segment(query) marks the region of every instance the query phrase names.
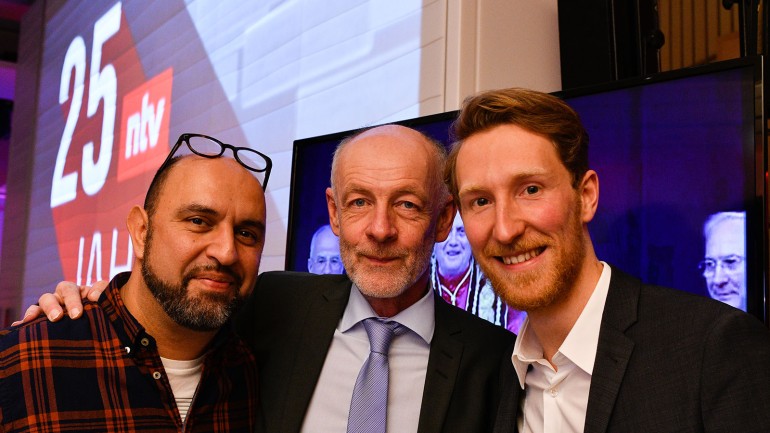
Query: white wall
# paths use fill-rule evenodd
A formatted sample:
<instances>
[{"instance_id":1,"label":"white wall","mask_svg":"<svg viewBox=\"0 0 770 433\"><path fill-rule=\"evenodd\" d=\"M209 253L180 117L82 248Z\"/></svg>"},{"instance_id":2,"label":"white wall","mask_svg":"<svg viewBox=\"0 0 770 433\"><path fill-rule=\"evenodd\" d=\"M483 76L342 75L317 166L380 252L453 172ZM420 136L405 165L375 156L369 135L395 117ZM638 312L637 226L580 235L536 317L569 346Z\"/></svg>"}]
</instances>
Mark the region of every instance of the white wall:
<instances>
[{"instance_id":1,"label":"white wall","mask_svg":"<svg viewBox=\"0 0 770 433\"><path fill-rule=\"evenodd\" d=\"M549 92L561 90L557 0L447 0L447 47L445 105L446 111L459 108L463 98L479 91L507 87L523 87Z\"/></svg>"}]
</instances>

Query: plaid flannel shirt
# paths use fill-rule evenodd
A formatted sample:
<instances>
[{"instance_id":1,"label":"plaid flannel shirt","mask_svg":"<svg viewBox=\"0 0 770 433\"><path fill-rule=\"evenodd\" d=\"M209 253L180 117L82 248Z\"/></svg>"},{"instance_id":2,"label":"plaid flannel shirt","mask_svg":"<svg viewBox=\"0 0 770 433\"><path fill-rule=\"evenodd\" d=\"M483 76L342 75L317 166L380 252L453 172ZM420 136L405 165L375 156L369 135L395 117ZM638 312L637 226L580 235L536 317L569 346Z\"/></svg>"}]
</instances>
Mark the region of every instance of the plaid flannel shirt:
<instances>
[{"instance_id":1,"label":"plaid flannel shirt","mask_svg":"<svg viewBox=\"0 0 770 433\"><path fill-rule=\"evenodd\" d=\"M82 318L75 320L66 318L54 324L42 318L25 325L0 331L0 431L5 432L203 432L250 432L254 430L257 408L257 370L255 358L233 331L229 324L218 332L205 359L201 380L183 425L154 340L125 308L118 291L127 281L129 272L115 277L97 303L86 303Z\"/></svg>"}]
</instances>

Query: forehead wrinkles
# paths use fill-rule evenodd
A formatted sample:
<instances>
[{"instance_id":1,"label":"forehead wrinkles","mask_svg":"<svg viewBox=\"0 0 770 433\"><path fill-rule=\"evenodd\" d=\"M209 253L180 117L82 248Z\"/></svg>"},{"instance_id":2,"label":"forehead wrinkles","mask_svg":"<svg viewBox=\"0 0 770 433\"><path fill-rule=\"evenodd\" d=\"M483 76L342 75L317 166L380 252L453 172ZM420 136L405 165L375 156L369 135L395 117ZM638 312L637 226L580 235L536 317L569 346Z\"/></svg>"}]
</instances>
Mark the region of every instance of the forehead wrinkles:
<instances>
[{"instance_id":1,"label":"forehead wrinkles","mask_svg":"<svg viewBox=\"0 0 770 433\"><path fill-rule=\"evenodd\" d=\"M362 158L354 160L340 160L335 178L335 183L338 190L346 192L353 191L360 192L380 190L385 191L418 193L428 189L430 184L425 163L421 169L417 164L410 164L406 162L388 161L373 159L366 160Z\"/></svg>"}]
</instances>

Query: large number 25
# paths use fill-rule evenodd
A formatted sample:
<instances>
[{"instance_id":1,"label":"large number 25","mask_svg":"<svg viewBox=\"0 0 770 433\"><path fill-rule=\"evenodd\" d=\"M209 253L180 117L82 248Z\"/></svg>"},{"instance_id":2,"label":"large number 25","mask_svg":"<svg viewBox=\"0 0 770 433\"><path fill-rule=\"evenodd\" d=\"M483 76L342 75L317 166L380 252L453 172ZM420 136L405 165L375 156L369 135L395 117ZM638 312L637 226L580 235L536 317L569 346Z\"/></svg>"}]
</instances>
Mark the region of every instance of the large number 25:
<instances>
[{"instance_id":1,"label":"large number 25","mask_svg":"<svg viewBox=\"0 0 770 433\"><path fill-rule=\"evenodd\" d=\"M117 83L116 73L112 64L107 64L101 67L102 49L105 42L119 31L121 19L121 3L118 2L94 24L92 54L90 70L87 118L92 117L97 111L101 100L104 101L100 148L98 158L94 161L94 142L84 143L82 157L82 187L86 194L93 195L99 192L105 183L111 160L113 144L116 107ZM72 41L65 55L61 76L59 99L60 106L69 100L70 82L74 71L74 83L71 102L55 163L51 192L51 209L76 199L78 174L76 171L64 174L65 163L81 107L84 90L84 79L86 60L85 42L81 36L77 36Z\"/></svg>"}]
</instances>

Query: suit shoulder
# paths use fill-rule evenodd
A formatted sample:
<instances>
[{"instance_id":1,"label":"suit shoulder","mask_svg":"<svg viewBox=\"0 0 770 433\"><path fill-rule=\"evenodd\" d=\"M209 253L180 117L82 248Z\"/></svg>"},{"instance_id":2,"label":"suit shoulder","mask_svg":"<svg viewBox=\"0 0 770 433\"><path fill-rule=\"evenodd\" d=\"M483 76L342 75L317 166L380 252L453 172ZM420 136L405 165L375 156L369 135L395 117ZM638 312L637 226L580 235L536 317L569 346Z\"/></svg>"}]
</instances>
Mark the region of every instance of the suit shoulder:
<instances>
[{"instance_id":1,"label":"suit shoulder","mask_svg":"<svg viewBox=\"0 0 770 433\"><path fill-rule=\"evenodd\" d=\"M614 317L613 321L625 322L632 319L618 317L631 314L643 321L652 319L660 325L668 322L707 326L717 318L722 316L735 317L744 316L749 319L754 317L731 306L704 296L673 288L643 283L641 280L613 267L612 274L605 312Z\"/></svg>"},{"instance_id":2,"label":"suit shoulder","mask_svg":"<svg viewBox=\"0 0 770 433\"><path fill-rule=\"evenodd\" d=\"M642 284L641 289L640 302L640 306L646 308L674 313L674 316L687 317L701 317L708 323L708 318L725 315L732 316L746 316L753 317L746 313L724 303L702 296L681 290L662 286Z\"/></svg>"},{"instance_id":3,"label":"suit shoulder","mask_svg":"<svg viewBox=\"0 0 770 433\"><path fill-rule=\"evenodd\" d=\"M714 329L722 326L737 327L741 329L767 332L765 325L752 315L726 304L707 297L668 287L640 283L637 309L638 319L634 326L636 333L645 332L650 326L656 330L652 333L659 338L670 333L678 338L685 336L708 335Z\"/></svg>"}]
</instances>

